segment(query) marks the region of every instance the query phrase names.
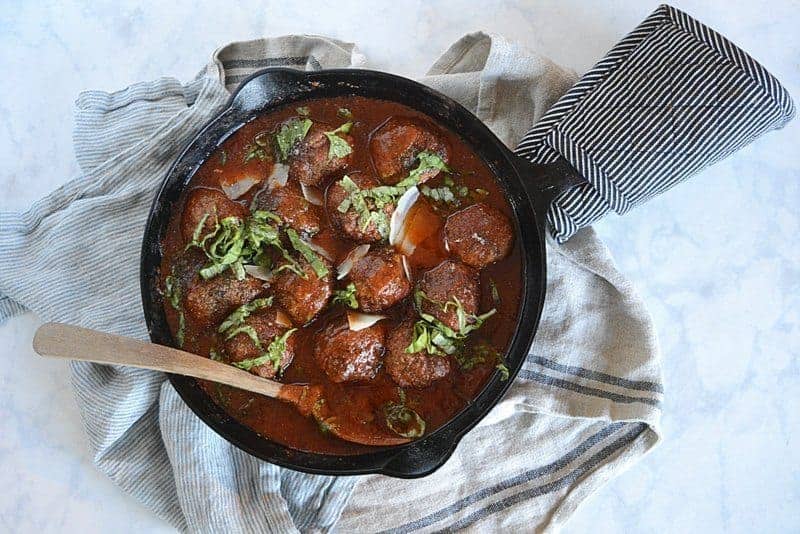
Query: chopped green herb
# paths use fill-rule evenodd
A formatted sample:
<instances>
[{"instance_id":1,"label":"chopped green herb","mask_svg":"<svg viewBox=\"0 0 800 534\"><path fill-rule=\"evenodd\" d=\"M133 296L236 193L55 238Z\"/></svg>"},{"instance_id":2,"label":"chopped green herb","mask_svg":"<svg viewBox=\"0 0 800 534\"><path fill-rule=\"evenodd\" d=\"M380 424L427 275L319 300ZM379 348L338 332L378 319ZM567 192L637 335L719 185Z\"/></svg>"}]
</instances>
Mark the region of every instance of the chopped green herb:
<instances>
[{"instance_id":1,"label":"chopped green herb","mask_svg":"<svg viewBox=\"0 0 800 534\"><path fill-rule=\"evenodd\" d=\"M271 159L267 149L270 144L270 136L269 132L262 131L253 138L253 142L245 146L245 155L243 159L243 164L247 164L250 160L257 159L260 161L266 161Z\"/></svg>"},{"instance_id":2,"label":"chopped green herb","mask_svg":"<svg viewBox=\"0 0 800 534\"><path fill-rule=\"evenodd\" d=\"M254 138L254 143L261 147L268 147L270 144L270 133L266 131L262 131L257 134Z\"/></svg>"},{"instance_id":3,"label":"chopped green herb","mask_svg":"<svg viewBox=\"0 0 800 534\"><path fill-rule=\"evenodd\" d=\"M294 118L284 123L276 136L276 140L282 161L286 160L295 144L303 140L307 134L312 125L312 121L306 118L302 119Z\"/></svg>"},{"instance_id":4,"label":"chopped green herb","mask_svg":"<svg viewBox=\"0 0 800 534\"><path fill-rule=\"evenodd\" d=\"M171 274L165 278L165 289L164 293L174 310L178 313L178 329L175 335L178 346L182 348L184 344L185 326L185 316L180 304L181 300L181 289L173 274Z\"/></svg>"},{"instance_id":5,"label":"chopped green herb","mask_svg":"<svg viewBox=\"0 0 800 534\"><path fill-rule=\"evenodd\" d=\"M486 196L489 195L489 191L482 189L478 188L474 191L478 194L482 196Z\"/></svg>"},{"instance_id":6,"label":"chopped green herb","mask_svg":"<svg viewBox=\"0 0 800 534\"><path fill-rule=\"evenodd\" d=\"M307 116L311 113L309 107L305 106L301 106L301 107L296 108L297 113L302 116Z\"/></svg>"},{"instance_id":7,"label":"chopped green herb","mask_svg":"<svg viewBox=\"0 0 800 534\"><path fill-rule=\"evenodd\" d=\"M404 396L399 403L390 401L383 406L383 410L387 427L398 435L408 438L418 438L425 434L426 423L417 412L406 406Z\"/></svg>"},{"instance_id":8,"label":"chopped green herb","mask_svg":"<svg viewBox=\"0 0 800 534\"><path fill-rule=\"evenodd\" d=\"M465 311L462 303L455 297L443 304L430 298L421 290L417 290L414 295L415 304L419 312L421 319L415 323L413 333L412 341L406 349L408 353L424 351L431 355L454 354L462 345L468 334L480 328L484 321L496 313L496 308L480 315L469 314ZM433 303L445 311L454 306L458 323L458 329L454 330L431 315L421 311L421 305L424 300Z\"/></svg>"},{"instance_id":9,"label":"chopped green herb","mask_svg":"<svg viewBox=\"0 0 800 534\"><path fill-rule=\"evenodd\" d=\"M335 290L333 293L333 303L341 303L353 309L357 309L359 305L356 296L356 288L354 283L349 283L345 289L339 290Z\"/></svg>"},{"instance_id":10,"label":"chopped green herb","mask_svg":"<svg viewBox=\"0 0 800 534\"><path fill-rule=\"evenodd\" d=\"M337 112L337 116L344 119L348 119L352 117L352 112L347 108L339 108Z\"/></svg>"},{"instance_id":11,"label":"chopped green herb","mask_svg":"<svg viewBox=\"0 0 800 534\"><path fill-rule=\"evenodd\" d=\"M335 158L344 158L352 152L352 147L342 138L337 134L342 133L348 133L352 126L352 122L343 123L339 128L329 132L324 132L329 141L329 148L328 159L331 160Z\"/></svg>"},{"instance_id":12,"label":"chopped green herb","mask_svg":"<svg viewBox=\"0 0 800 534\"><path fill-rule=\"evenodd\" d=\"M218 361L222 361L223 359L221 355L214 349L209 350L209 357L211 360Z\"/></svg>"},{"instance_id":13,"label":"chopped green herb","mask_svg":"<svg viewBox=\"0 0 800 534\"><path fill-rule=\"evenodd\" d=\"M450 187L445 187L431 188L426 185L422 185L420 188L420 192L434 201L448 203L457 205L459 202Z\"/></svg>"},{"instance_id":14,"label":"chopped green herb","mask_svg":"<svg viewBox=\"0 0 800 534\"><path fill-rule=\"evenodd\" d=\"M273 296L263 298L258 298L249 303L243 305L239 307L226 318L218 328L218 333L223 333L232 328L242 325L247 318L256 310L271 306L273 301Z\"/></svg>"},{"instance_id":15,"label":"chopped green herb","mask_svg":"<svg viewBox=\"0 0 800 534\"><path fill-rule=\"evenodd\" d=\"M496 365L496 369L500 372L500 380L502 381L506 381L508 380L510 376L510 372L507 366L502 362L501 362Z\"/></svg>"},{"instance_id":16,"label":"chopped green herb","mask_svg":"<svg viewBox=\"0 0 800 534\"><path fill-rule=\"evenodd\" d=\"M299 270L296 261L292 259L281 242L277 224L281 224L281 219L271 212L256 209L245 221L235 216L216 221L213 230L202 235L209 213L203 217L194 232L192 240L186 248L198 247L205 253L209 261L199 272L204 279L213 278L228 269L232 269L239 280L244 279L245 275L244 264L252 264L267 267L271 264L268 253L269 247L276 248Z\"/></svg>"},{"instance_id":17,"label":"chopped green herb","mask_svg":"<svg viewBox=\"0 0 800 534\"><path fill-rule=\"evenodd\" d=\"M301 239L295 230L291 228L287 228L286 233L294 249L300 253L313 268L318 278L325 278L329 273L329 269L315 251L305 242Z\"/></svg>"},{"instance_id":18,"label":"chopped green herb","mask_svg":"<svg viewBox=\"0 0 800 534\"><path fill-rule=\"evenodd\" d=\"M251 340L254 345L260 350L262 347L261 342L255 329L252 326L243 324L236 327L231 328L226 331L226 335L225 339L228 340L233 338L239 334L242 333L248 336Z\"/></svg>"},{"instance_id":19,"label":"chopped green herb","mask_svg":"<svg viewBox=\"0 0 800 534\"><path fill-rule=\"evenodd\" d=\"M223 150L220 151L220 164L221 166L225 166L227 162L228 157L227 156L227 151L223 149Z\"/></svg>"},{"instance_id":20,"label":"chopped green herb","mask_svg":"<svg viewBox=\"0 0 800 534\"><path fill-rule=\"evenodd\" d=\"M248 371L255 367L267 364L271 362L276 373L280 370L280 363L286 350L288 338L298 329L292 328L284 333L282 336L276 336L268 346L265 352L256 358L249 359L234 363L233 365L244 370ZM256 345L260 348L261 344Z\"/></svg>"}]
</instances>

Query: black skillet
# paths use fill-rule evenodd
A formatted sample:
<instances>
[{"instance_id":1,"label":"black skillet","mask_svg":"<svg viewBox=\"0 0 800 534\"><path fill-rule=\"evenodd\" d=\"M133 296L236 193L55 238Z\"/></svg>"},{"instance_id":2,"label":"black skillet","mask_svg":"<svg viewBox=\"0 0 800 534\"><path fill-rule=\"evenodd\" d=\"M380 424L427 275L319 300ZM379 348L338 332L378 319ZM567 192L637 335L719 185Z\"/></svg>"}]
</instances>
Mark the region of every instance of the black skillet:
<instances>
[{"instance_id":1,"label":"black skillet","mask_svg":"<svg viewBox=\"0 0 800 534\"><path fill-rule=\"evenodd\" d=\"M419 477L430 473L442 465L453 452L460 439L484 417L501 399L520 369L531 345L542 312L546 284L545 261L545 216L550 202L558 193L583 179L564 161L546 166L536 166L512 153L481 121L455 101L419 83L397 76L375 71L349 69L306 72L282 68L273 68L257 73L242 83L227 107L195 137L171 168L152 206L145 234L141 262L141 287L145 314L152 342L176 346L167 324L159 289L159 268L162 256L161 246L168 224L182 192L200 166L230 135L257 116L288 105L297 106L310 99L355 95L398 102L424 113L437 123L458 133L491 170L505 191L512 209L522 252L524 280L516 330L505 358L510 372L509 380L503 381L494 376L473 402L446 424L422 439L403 446L377 449L373 452L349 456L335 456L297 451L266 439L228 416L202 389L194 379L170 374L169 380L189 407L207 424L227 440L253 455L269 462L301 471L331 475L378 473L399 477Z\"/></svg>"},{"instance_id":2,"label":"black skillet","mask_svg":"<svg viewBox=\"0 0 800 534\"><path fill-rule=\"evenodd\" d=\"M770 129L782 127L794 116L794 106L787 92L762 66L717 33L670 6L661 6L613 49L567 93L553 107L521 143L519 149L538 161L552 161L554 154L564 154L589 180L619 214L727 155ZM428 115L435 122L459 134L493 172L513 208L516 234L522 250L524 280L516 330L505 357L511 375L507 382L494 375L475 400L445 425L412 444L351 456L331 456L297 451L265 439L228 416L191 378L169 375L170 381L190 408L222 437L251 454L272 463L310 473L341 475L376 473L409 478L427 475L442 465L453 452L461 438L499 402L521 368L537 330L545 297L545 216L554 197L584 180L563 158L546 165L534 165L510 152L477 118L453 100L411 80L379 72L353 69L307 72L278 68L258 72L242 83L227 107L196 136L171 168L154 201L145 233L141 261L141 287L145 316L153 342L173 346L158 286L162 239L179 198L196 171L224 140L256 116L287 105L296 106L309 99L353 95L398 102ZM536 144L542 131L555 152Z\"/></svg>"}]
</instances>

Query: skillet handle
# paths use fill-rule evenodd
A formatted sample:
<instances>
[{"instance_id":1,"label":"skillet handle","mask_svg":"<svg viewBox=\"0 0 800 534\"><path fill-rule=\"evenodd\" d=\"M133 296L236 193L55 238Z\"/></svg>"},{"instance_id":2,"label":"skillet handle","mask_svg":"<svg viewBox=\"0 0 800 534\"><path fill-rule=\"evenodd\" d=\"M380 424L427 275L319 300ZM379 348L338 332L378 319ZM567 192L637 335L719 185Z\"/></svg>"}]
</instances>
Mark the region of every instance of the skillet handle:
<instances>
[{"instance_id":1,"label":"skillet handle","mask_svg":"<svg viewBox=\"0 0 800 534\"><path fill-rule=\"evenodd\" d=\"M245 112L257 112L269 105L285 100L296 100L298 94L304 93L309 82L307 75L304 71L285 67L275 67L259 71L241 82L238 88L231 98L230 107Z\"/></svg>"},{"instance_id":2,"label":"skillet handle","mask_svg":"<svg viewBox=\"0 0 800 534\"><path fill-rule=\"evenodd\" d=\"M559 196L547 215L558 241L564 241L582 226L586 226L610 211L623 214L739 149L766 132L783 126L794 116L794 106L788 93L766 69L725 38L679 10L663 5L620 42L570 89L541 119L519 144L515 153L537 163L549 163L563 156L585 179L585 183Z\"/></svg>"}]
</instances>

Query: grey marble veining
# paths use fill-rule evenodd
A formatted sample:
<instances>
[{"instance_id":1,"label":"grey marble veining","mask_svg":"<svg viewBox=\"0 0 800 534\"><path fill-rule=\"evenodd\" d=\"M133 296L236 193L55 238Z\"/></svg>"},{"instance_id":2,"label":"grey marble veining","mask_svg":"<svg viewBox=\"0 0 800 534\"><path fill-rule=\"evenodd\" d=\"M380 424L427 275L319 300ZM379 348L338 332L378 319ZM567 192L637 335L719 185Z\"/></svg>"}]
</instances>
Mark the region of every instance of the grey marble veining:
<instances>
[{"instance_id":1,"label":"grey marble veining","mask_svg":"<svg viewBox=\"0 0 800 534\"><path fill-rule=\"evenodd\" d=\"M573 532L775 532L800 530L800 221L800 119L781 131L772 133L720 164L624 217L611 216L596 226L621 268L634 281L653 314L661 342L666 388L663 444L639 464L613 480L580 508L565 530ZM130 0L111 2L5 2L0 12L0 163L0 210L22 209L78 172L71 148L71 106L79 90L94 88L112 90L164 75L189 80L208 59L214 48L229 41L296 32L325 34L357 42L374 67L412 76L421 74L446 47L464 33L480 29L504 33L581 73L657 6L632 0L599 3L580 1L499 1L437 0L382 3L363 13L362 2L347 0L319 3L232 1L221 6L185 0L144 7ZM0 483L0 532L136 532L171 530L93 469L64 364L38 359L28 345L38 321L30 315L0 325ZM796 99L800 98L800 2L783 0L772 2L672 2L739 43L777 75Z\"/></svg>"}]
</instances>

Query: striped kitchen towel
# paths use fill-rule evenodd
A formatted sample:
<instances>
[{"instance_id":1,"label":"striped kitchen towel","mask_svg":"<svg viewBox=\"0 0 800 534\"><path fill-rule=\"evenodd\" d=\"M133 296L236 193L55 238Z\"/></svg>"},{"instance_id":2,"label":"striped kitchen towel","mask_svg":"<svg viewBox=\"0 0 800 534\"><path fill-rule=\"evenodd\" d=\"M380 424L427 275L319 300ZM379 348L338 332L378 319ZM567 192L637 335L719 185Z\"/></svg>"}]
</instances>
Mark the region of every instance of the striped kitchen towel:
<instances>
[{"instance_id":1,"label":"striped kitchen towel","mask_svg":"<svg viewBox=\"0 0 800 534\"><path fill-rule=\"evenodd\" d=\"M557 228L557 236L575 235L565 244L548 241L548 292L542 321L529 357L507 396L478 427L468 434L446 465L428 478L408 481L384 477L336 478L307 475L278 468L243 453L214 434L183 403L162 374L147 371L74 362L69 368L96 465L122 488L179 529L201 532L376 532L419 532L462 529L543 530L561 525L579 503L611 477L632 464L657 443L663 393L655 334L646 309L591 228ZM23 213L0 213L0 321L29 309L45 320L66 322L145 339L147 335L138 295L139 247L148 209L159 183L185 142L224 106L230 90L252 71L276 64L312 69L361 65L365 60L352 45L321 37L291 36L230 44L217 52L212 63L189 85L169 79L137 84L117 93L87 92L76 102L75 150L82 174ZM577 79L571 73L499 36L474 33L459 40L436 63L422 81L462 102L510 146L514 145ZM580 221L581 207L562 205L574 221ZM597 199L585 204L592 213Z\"/></svg>"}]
</instances>

